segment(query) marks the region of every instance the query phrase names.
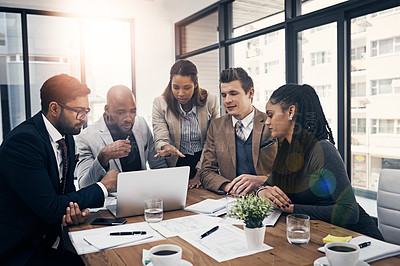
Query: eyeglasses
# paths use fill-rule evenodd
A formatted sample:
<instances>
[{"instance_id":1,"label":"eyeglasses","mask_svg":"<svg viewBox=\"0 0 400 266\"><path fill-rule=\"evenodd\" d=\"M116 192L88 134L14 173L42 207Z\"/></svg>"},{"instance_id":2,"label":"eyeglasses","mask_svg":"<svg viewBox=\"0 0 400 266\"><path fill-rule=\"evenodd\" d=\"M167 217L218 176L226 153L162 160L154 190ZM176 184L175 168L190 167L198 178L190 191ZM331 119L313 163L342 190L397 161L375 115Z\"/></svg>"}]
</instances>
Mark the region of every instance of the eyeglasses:
<instances>
[{"instance_id":1,"label":"eyeglasses","mask_svg":"<svg viewBox=\"0 0 400 266\"><path fill-rule=\"evenodd\" d=\"M85 109L81 109L73 108L61 103L58 103L59 105L68 110L73 111L77 113L76 118L77 120L81 120L89 113L91 109L89 108Z\"/></svg>"}]
</instances>

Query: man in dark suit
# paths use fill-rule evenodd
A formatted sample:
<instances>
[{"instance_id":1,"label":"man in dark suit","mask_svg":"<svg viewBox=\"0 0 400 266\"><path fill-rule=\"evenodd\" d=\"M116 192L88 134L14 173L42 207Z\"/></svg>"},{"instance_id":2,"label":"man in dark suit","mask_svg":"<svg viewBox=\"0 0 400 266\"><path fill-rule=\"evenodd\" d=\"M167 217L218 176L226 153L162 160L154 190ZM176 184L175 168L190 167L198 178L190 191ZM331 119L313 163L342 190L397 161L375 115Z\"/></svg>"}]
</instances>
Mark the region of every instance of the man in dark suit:
<instances>
[{"instance_id":1,"label":"man in dark suit","mask_svg":"<svg viewBox=\"0 0 400 266\"><path fill-rule=\"evenodd\" d=\"M222 102L227 112L227 114L212 121L207 132L207 139L203 151L203 157L202 170L200 174L202 185L207 189L218 192L222 192L234 194L246 194L254 191L266 181L272 170L272 166L277 152L277 144L271 140L270 131L264 124L268 115L253 107L252 102L254 94L253 82L250 76L241 68L229 68L221 72L220 79L220 83Z\"/></svg>"},{"instance_id":2,"label":"man in dark suit","mask_svg":"<svg viewBox=\"0 0 400 266\"><path fill-rule=\"evenodd\" d=\"M88 100L89 88L74 78L65 74L61 74L48 79L43 85L40 91L42 110L33 117L20 124L6 136L0 148L0 262L7 265L60 265L83 264L79 256L66 250L62 230L64 225L77 224L83 222L89 213L87 210L79 211L86 208L102 206L109 191L116 189L117 171L112 170L99 182L76 192L73 182L73 175L76 163L75 144L72 136L79 133L83 125L87 120L87 114L90 110Z\"/></svg>"}]
</instances>

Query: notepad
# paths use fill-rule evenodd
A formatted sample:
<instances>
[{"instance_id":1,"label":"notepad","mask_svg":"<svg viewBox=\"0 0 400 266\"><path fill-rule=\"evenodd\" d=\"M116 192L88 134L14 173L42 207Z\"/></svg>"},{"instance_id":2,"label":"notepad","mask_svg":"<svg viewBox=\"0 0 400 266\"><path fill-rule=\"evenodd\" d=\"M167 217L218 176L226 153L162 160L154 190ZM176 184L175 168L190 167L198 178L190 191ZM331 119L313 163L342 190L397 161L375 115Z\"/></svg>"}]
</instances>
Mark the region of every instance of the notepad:
<instances>
[{"instance_id":1,"label":"notepad","mask_svg":"<svg viewBox=\"0 0 400 266\"><path fill-rule=\"evenodd\" d=\"M370 237L364 236L361 236L353 238L348 242L357 245L361 243L371 241L371 245L360 249L359 259L368 263L372 262L386 258L399 255L400 253L400 246L375 239ZM325 252L324 246L317 249L322 252Z\"/></svg>"},{"instance_id":2,"label":"notepad","mask_svg":"<svg viewBox=\"0 0 400 266\"><path fill-rule=\"evenodd\" d=\"M100 250L104 250L114 248L123 245L135 242L146 239L152 238L154 236L150 234L142 235L137 234L137 235L112 236L107 232L103 232L105 233L101 233L94 235L88 235L83 238L86 242Z\"/></svg>"},{"instance_id":3,"label":"notepad","mask_svg":"<svg viewBox=\"0 0 400 266\"><path fill-rule=\"evenodd\" d=\"M214 216L218 216L226 213L226 202L227 201L223 200L206 199L200 202L189 206L183 210L193 212L197 213L210 215Z\"/></svg>"}]
</instances>

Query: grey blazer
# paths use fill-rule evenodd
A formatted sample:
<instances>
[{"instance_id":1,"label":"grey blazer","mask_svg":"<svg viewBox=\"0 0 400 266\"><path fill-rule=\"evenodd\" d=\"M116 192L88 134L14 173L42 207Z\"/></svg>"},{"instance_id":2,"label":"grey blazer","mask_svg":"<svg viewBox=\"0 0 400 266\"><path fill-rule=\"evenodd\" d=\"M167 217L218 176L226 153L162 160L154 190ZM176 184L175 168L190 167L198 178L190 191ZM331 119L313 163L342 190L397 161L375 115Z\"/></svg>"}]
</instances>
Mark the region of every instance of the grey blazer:
<instances>
[{"instance_id":1,"label":"grey blazer","mask_svg":"<svg viewBox=\"0 0 400 266\"><path fill-rule=\"evenodd\" d=\"M76 169L76 173L78 180L79 187L81 188L100 181L107 173L98 160L97 157L101 150L106 146L114 142L110 133L106 125L103 116L96 123L84 129L79 135L75 136L75 140L79 156L79 160ZM148 125L144 118L137 115L132 130L137 143L140 155L142 171L146 169L146 162L147 160L151 169L163 168L167 167L167 165L164 158L161 157L153 158L156 153L152 134ZM121 164L119 159L111 159L109 163L110 168L122 172Z\"/></svg>"},{"instance_id":2,"label":"grey blazer","mask_svg":"<svg viewBox=\"0 0 400 266\"><path fill-rule=\"evenodd\" d=\"M169 108L163 96L160 96L155 98L153 102L152 121L156 150L161 150L161 147L169 143L179 149L180 148L181 130L181 125L180 120L182 117L177 118ZM201 133L201 144L204 145L208 127L211 121L219 116L219 104L216 96L208 93L207 103L202 107L197 107L197 117ZM178 159L178 155L173 155L166 158L169 167L175 167ZM201 163L197 166L200 167Z\"/></svg>"}]
</instances>

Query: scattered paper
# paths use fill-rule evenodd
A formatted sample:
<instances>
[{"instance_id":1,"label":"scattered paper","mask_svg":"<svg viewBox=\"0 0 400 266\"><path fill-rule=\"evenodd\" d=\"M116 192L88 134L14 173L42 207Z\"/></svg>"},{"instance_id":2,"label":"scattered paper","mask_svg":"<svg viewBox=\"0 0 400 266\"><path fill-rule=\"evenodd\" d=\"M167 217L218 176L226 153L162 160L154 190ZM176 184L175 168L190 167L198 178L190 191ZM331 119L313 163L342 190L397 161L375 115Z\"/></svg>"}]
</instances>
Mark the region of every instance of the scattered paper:
<instances>
[{"instance_id":1,"label":"scattered paper","mask_svg":"<svg viewBox=\"0 0 400 266\"><path fill-rule=\"evenodd\" d=\"M203 229L206 229L215 226L218 222L222 220L222 218L208 216L199 214L200 215L194 215L177 218L174 219L164 220L158 223L151 224L151 227L166 237L171 237L176 236L181 233Z\"/></svg>"},{"instance_id":2,"label":"scattered paper","mask_svg":"<svg viewBox=\"0 0 400 266\"><path fill-rule=\"evenodd\" d=\"M108 248L123 247L135 245L155 241L164 240L165 238L158 233L149 226L147 222L141 222L139 223L134 223L116 226L109 226L101 228L69 232L69 236L74 247L78 255L96 252L100 251L102 249L107 249L106 241L111 238L116 238L110 241L116 241L120 238L122 238L122 242L118 243L110 242ZM121 232L123 231L147 231L146 235L152 237L131 242L125 242L132 236L109 236L109 232ZM96 242L97 237L95 236L100 236L104 237L104 241ZM125 239L123 237L129 237Z\"/></svg>"},{"instance_id":3,"label":"scattered paper","mask_svg":"<svg viewBox=\"0 0 400 266\"><path fill-rule=\"evenodd\" d=\"M200 235L204 234L204 230L200 230L183 233L178 235L180 237L200 250L217 261L221 262L229 260L240 257L246 256L260 252L272 249L272 247L264 244L260 250L248 250L244 232L244 231L234 226L228 225L221 225L218 230L204 238L200 239Z\"/></svg>"}]
</instances>

